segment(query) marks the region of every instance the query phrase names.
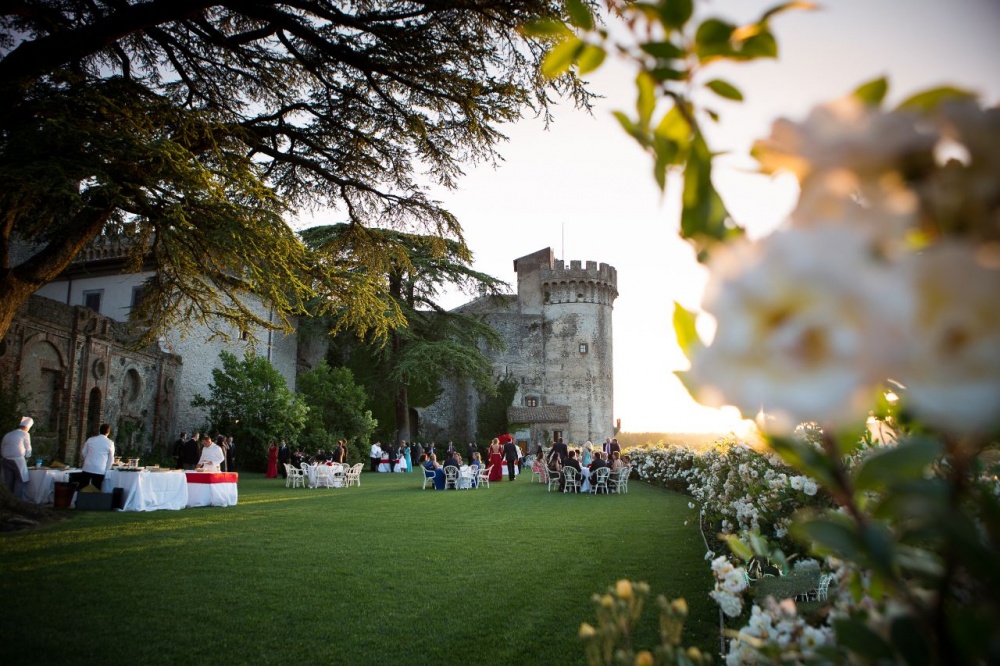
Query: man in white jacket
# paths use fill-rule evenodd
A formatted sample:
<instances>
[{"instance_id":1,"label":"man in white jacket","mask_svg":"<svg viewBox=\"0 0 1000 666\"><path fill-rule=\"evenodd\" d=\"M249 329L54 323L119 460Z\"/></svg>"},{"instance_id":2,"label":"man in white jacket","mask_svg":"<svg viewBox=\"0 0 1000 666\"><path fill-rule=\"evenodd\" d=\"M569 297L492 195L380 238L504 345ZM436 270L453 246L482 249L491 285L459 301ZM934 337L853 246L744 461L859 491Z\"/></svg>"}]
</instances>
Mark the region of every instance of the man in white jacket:
<instances>
[{"instance_id":1,"label":"man in white jacket","mask_svg":"<svg viewBox=\"0 0 1000 666\"><path fill-rule=\"evenodd\" d=\"M99 434L91 437L86 440L81 451L82 460L82 472L86 475L83 479L83 486L90 482L100 491L106 475L111 468L115 453L115 446L113 441L109 439L110 428L109 424L101 424L99 428Z\"/></svg>"},{"instance_id":2,"label":"man in white jacket","mask_svg":"<svg viewBox=\"0 0 1000 666\"><path fill-rule=\"evenodd\" d=\"M15 497L22 499L24 486L29 482L29 474L25 459L31 455L32 451L29 431L33 423L33 418L25 416L21 421L19 427L6 434L0 443L0 456L2 456L2 481L4 485Z\"/></svg>"}]
</instances>

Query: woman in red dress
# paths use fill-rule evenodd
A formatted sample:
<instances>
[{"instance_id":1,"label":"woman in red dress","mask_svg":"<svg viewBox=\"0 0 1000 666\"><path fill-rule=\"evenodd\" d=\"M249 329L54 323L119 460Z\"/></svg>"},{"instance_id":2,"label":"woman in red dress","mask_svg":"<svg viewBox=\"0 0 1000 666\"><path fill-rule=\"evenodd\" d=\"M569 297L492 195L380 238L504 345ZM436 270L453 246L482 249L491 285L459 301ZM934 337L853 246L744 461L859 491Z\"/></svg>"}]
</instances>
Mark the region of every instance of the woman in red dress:
<instances>
[{"instance_id":1,"label":"woman in red dress","mask_svg":"<svg viewBox=\"0 0 1000 666\"><path fill-rule=\"evenodd\" d=\"M268 451L268 458L266 478L277 478L278 474L277 469L277 464L278 448L272 439Z\"/></svg>"},{"instance_id":2,"label":"woman in red dress","mask_svg":"<svg viewBox=\"0 0 1000 666\"><path fill-rule=\"evenodd\" d=\"M502 455L502 449L497 438L493 438L488 450L488 461L487 465L490 470L488 478L490 482L501 481L503 476L503 471L504 467Z\"/></svg>"}]
</instances>

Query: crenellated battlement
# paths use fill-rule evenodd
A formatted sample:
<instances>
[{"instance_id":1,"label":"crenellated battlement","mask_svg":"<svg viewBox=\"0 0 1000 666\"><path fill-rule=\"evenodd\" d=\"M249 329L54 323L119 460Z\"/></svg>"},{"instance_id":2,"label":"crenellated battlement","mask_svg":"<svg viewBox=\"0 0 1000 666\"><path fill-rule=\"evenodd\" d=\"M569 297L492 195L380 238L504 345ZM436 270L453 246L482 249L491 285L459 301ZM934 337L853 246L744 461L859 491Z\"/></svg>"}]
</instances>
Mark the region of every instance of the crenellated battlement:
<instances>
[{"instance_id":1,"label":"crenellated battlement","mask_svg":"<svg viewBox=\"0 0 1000 666\"><path fill-rule=\"evenodd\" d=\"M614 288L617 292L617 272L615 268L607 264L587 260L585 269L581 260L571 260L568 268L564 261L557 260L552 263L552 268L541 266L540 277L543 284L547 283L570 282L568 281L601 283Z\"/></svg>"},{"instance_id":2,"label":"crenellated battlement","mask_svg":"<svg viewBox=\"0 0 1000 666\"><path fill-rule=\"evenodd\" d=\"M549 305L567 303L591 303L611 306L618 295L617 286L617 270L608 264L591 261L586 261L586 268L580 260L572 260L567 267L564 261L553 261L550 268L542 265L539 272L540 284L543 294L543 302Z\"/></svg>"}]
</instances>

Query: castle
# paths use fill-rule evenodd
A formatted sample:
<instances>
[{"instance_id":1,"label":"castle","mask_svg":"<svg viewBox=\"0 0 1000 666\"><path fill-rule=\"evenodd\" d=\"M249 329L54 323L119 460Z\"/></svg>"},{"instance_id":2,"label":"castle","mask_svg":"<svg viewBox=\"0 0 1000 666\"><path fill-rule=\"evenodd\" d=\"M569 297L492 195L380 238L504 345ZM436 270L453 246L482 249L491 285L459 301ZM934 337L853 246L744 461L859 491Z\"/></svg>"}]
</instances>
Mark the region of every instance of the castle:
<instances>
[{"instance_id":1,"label":"castle","mask_svg":"<svg viewBox=\"0 0 1000 666\"><path fill-rule=\"evenodd\" d=\"M614 434L613 393L612 312L617 293L617 270L606 264L556 261L550 247L516 259L517 295L498 298L482 297L455 309L462 314L480 316L504 337L506 350L488 352L497 378L509 377L518 383L514 401L507 414L515 440L524 452L560 436L573 443L600 442ZM475 388L460 380L449 380L436 404L418 411L420 439L427 440L452 436L475 442L477 413L480 397Z\"/></svg>"},{"instance_id":2,"label":"castle","mask_svg":"<svg viewBox=\"0 0 1000 666\"><path fill-rule=\"evenodd\" d=\"M23 306L0 346L0 368L6 378L17 376L29 399L29 410L35 418L34 440L52 455L72 462L84 440L103 422L115 424L120 445L124 434L137 445L163 447L181 432L203 426L207 415L189 404L196 392L207 396L212 369L219 366L219 351L227 348L239 357L250 351L240 331L232 331L233 343L214 338L198 327L171 333L158 344L141 350L130 348L125 319L141 294L148 272L124 272L125 252L112 237L100 237L56 280L42 288ZM506 349L490 355L496 377L515 379L518 389L507 416L521 449L562 436L569 442L600 441L613 433L612 308L618 294L616 269L605 264L555 261L550 247L513 261L518 287L516 296L481 298L456 309L463 313L483 317L506 340ZM449 380L436 404L416 412L420 440L460 437L474 442L479 394L459 380ZM318 342L265 330L251 352L268 359L294 389L298 372L308 369L325 354Z\"/></svg>"}]
</instances>

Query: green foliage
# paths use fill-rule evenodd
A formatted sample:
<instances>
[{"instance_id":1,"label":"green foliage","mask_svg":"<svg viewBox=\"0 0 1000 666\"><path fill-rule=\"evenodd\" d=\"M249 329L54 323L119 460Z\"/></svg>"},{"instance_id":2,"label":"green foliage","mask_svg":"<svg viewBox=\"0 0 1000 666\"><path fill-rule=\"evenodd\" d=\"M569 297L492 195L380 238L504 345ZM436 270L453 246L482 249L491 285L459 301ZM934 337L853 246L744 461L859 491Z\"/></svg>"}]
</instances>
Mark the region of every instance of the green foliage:
<instances>
[{"instance_id":1,"label":"green foliage","mask_svg":"<svg viewBox=\"0 0 1000 666\"><path fill-rule=\"evenodd\" d=\"M506 287L505 283L472 268L472 255L462 240L379 229L365 231L366 241L382 248L378 274L370 276L378 282L377 295L385 310L398 313L399 321L385 335L369 334L342 317L343 310L332 313L329 318L331 333L351 333L355 336L348 341L345 336L338 345L348 356L348 363L368 392L378 423L396 428L394 432L382 430L388 440L410 439L409 428L400 420L408 417L408 408L430 405L439 397L442 377L459 377L469 379L477 386L491 388L492 367L482 348L500 348L503 339L479 317L445 310L436 301L445 288L456 287L467 293L478 293L483 297L498 297ZM353 255L358 242L354 227L339 224L309 229L302 236L317 253L332 257Z\"/></svg>"},{"instance_id":2,"label":"green foliage","mask_svg":"<svg viewBox=\"0 0 1000 666\"><path fill-rule=\"evenodd\" d=\"M356 384L351 369L344 367L331 368L325 361L312 370L299 376L297 382L299 393L308 409L300 443L312 450L322 447L329 452L339 439L347 439L349 443L363 448L370 444L370 438L378 424L372 417L371 411L366 409L367 397L362 387Z\"/></svg>"},{"instance_id":3,"label":"green foliage","mask_svg":"<svg viewBox=\"0 0 1000 666\"><path fill-rule=\"evenodd\" d=\"M209 398L198 394L193 398L191 404L196 407L207 407L209 411L209 432L233 436L240 453L241 468L251 470L263 470L266 466L266 452L270 441L284 438L293 443L305 424L308 408L302 400L288 389L284 377L264 358L251 354L240 360L230 352L222 351L220 355L221 367L212 370L213 381L209 385Z\"/></svg>"},{"instance_id":4,"label":"green foliage","mask_svg":"<svg viewBox=\"0 0 1000 666\"><path fill-rule=\"evenodd\" d=\"M518 388L517 379L511 376L497 378L492 391L480 393L477 414L477 438L481 441L488 441L500 434L510 432L511 425L507 417L507 410L512 404Z\"/></svg>"},{"instance_id":5,"label":"green foliage","mask_svg":"<svg viewBox=\"0 0 1000 666\"><path fill-rule=\"evenodd\" d=\"M610 666L614 664L645 666L661 665L668 666L693 666L712 663L711 655L703 652L696 647L684 648L681 644L684 627L688 614L688 605L683 598L668 600L661 595L656 600L660 612L658 625L660 642L652 650L640 649L633 645L633 631L641 619L649 589L648 584L621 579L603 595L595 594L591 597L597 613L596 627L584 622L580 627L579 635L585 646L588 666Z\"/></svg>"},{"instance_id":6,"label":"green foliage","mask_svg":"<svg viewBox=\"0 0 1000 666\"><path fill-rule=\"evenodd\" d=\"M17 427L21 419L25 415L24 410L30 396L21 393L19 385L12 377L0 376L0 430L5 433Z\"/></svg>"},{"instance_id":7,"label":"green foliage","mask_svg":"<svg viewBox=\"0 0 1000 666\"><path fill-rule=\"evenodd\" d=\"M89 241L104 232L127 251L130 269L156 269L133 316L149 340L177 322L203 321L224 336L261 327L288 329L309 299L337 312L350 327L384 336L400 319L378 299L379 245L363 243L366 226L425 229L442 236L462 236L458 220L427 195L426 182L454 188L467 160L494 160L503 125L517 120L525 110L543 111L555 95L568 95L587 108L592 98L573 75L550 81L538 78L544 40L516 30L520 23L554 21L563 15L561 5L545 0L493 4L487 9L449 0L400 17L395 3L336 6L326 1L188 4L174 0L110 3L72 1L6 7L0 13L0 208L4 211L3 262L8 267L12 240L30 239L34 255L1 276L0 334L4 334L18 305L42 285L58 276ZM282 218L317 205L344 210L359 239L350 257L311 256ZM588 8L578 2L572 14L581 26L588 26ZM600 60L586 48L581 56L595 67Z\"/></svg>"}]
</instances>

